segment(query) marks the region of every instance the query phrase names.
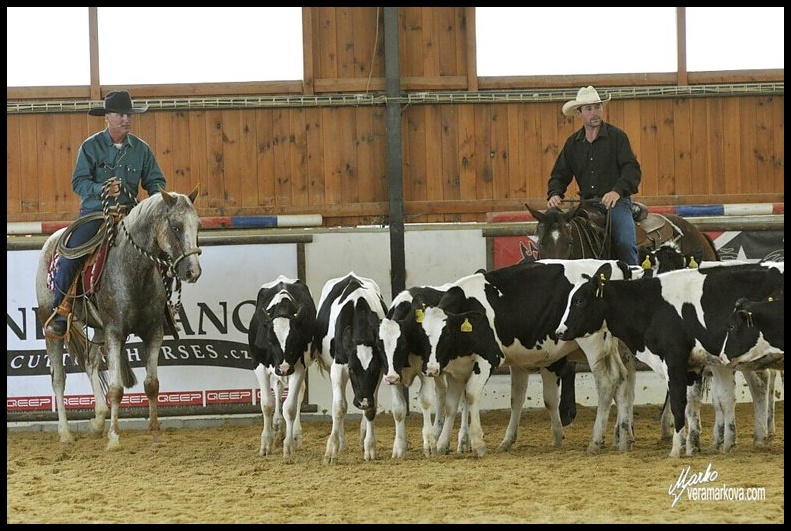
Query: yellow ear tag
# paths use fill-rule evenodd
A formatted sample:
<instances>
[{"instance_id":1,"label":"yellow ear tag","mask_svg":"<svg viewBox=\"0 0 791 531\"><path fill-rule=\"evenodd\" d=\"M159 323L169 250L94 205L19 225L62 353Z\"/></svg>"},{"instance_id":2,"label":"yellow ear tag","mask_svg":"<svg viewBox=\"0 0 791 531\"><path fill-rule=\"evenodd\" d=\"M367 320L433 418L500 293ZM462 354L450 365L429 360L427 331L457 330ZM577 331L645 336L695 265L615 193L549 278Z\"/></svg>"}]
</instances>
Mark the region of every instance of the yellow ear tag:
<instances>
[{"instance_id":1,"label":"yellow ear tag","mask_svg":"<svg viewBox=\"0 0 791 531\"><path fill-rule=\"evenodd\" d=\"M647 270L651 269L651 265L650 260L648 254L642 263L641 266L643 270Z\"/></svg>"},{"instance_id":2,"label":"yellow ear tag","mask_svg":"<svg viewBox=\"0 0 791 531\"><path fill-rule=\"evenodd\" d=\"M461 324L460 329L461 332L472 332L472 326L468 319L469 318L465 318L464 322Z\"/></svg>"},{"instance_id":3,"label":"yellow ear tag","mask_svg":"<svg viewBox=\"0 0 791 531\"><path fill-rule=\"evenodd\" d=\"M595 293L596 298L602 298L603 296L603 287L606 280L605 276L604 274L600 274L599 283Z\"/></svg>"},{"instance_id":4,"label":"yellow ear tag","mask_svg":"<svg viewBox=\"0 0 791 531\"><path fill-rule=\"evenodd\" d=\"M424 312L422 308L418 308L415 312L416 320L417 323L422 323L424 318Z\"/></svg>"},{"instance_id":5,"label":"yellow ear tag","mask_svg":"<svg viewBox=\"0 0 791 531\"><path fill-rule=\"evenodd\" d=\"M688 267L688 268L693 269L699 268L698 267L698 265L694 258L695 257L690 257L690 261Z\"/></svg>"}]
</instances>

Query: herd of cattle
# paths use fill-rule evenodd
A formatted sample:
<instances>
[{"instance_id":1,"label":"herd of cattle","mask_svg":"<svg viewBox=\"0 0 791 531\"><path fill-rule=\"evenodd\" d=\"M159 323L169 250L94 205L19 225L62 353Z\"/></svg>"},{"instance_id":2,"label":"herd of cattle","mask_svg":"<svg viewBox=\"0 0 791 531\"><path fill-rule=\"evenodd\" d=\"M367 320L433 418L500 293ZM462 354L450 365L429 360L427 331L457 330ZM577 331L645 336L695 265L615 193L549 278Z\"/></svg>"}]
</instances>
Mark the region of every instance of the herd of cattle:
<instances>
[{"instance_id":1,"label":"herd of cattle","mask_svg":"<svg viewBox=\"0 0 791 531\"><path fill-rule=\"evenodd\" d=\"M664 271L672 258L660 257L662 248L651 258L652 269L636 268L614 260L543 260L474 273L442 286L416 286L397 295L388 307L376 282L353 273L326 281L317 304L304 281L281 276L260 288L249 332L249 343L261 389L263 421L259 454L270 455L281 439L284 458L291 458L301 443L300 406L304 395L306 370L314 361L330 380L332 391L332 429L327 441L324 462L336 463L346 447L344 421L348 408L345 390L350 380L354 406L362 412L360 435L365 460L376 459L375 419L379 386L383 382L391 389L395 429L392 458L404 458L407 449L405 389L418 377L421 383L419 400L423 415L423 451L426 456L448 453L456 414L462 409L457 451L487 452L480 417L480 407L485 385L496 368L509 367L511 376L511 419L498 451L508 450L515 441L530 372L541 372L544 402L550 414L553 445L562 444L560 378L570 361L587 361L595 381L599 401L588 452L597 453L604 445L610 408L614 401L617 411L613 443L621 450L629 450L634 442L633 421L636 359L645 363L666 380L672 425L672 458L700 450L702 376L711 374L712 403L715 411L714 447L726 453L735 445L735 370L742 371L753 395L756 410L754 443L765 444L774 432L774 385L776 370L784 368L783 310L784 270L783 262L746 263L733 261L702 264L698 267ZM288 386L287 398L280 404L282 386Z\"/></svg>"}]
</instances>

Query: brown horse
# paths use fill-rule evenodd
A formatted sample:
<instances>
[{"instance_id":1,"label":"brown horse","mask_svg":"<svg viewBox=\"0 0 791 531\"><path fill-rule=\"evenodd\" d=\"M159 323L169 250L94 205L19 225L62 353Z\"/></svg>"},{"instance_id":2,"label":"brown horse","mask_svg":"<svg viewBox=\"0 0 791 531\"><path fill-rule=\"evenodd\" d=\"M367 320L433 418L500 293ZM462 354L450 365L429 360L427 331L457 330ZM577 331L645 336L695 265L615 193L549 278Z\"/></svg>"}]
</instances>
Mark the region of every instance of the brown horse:
<instances>
[{"instance_id":1,"label":"brown horse","mask_svg":"<svg viewBox=\"0 0 791 531\"><path fill-rule=\"evenodd\" d=\"M567 211L554 207L542 212L526 204L527 209L538 223L536 230L538 240L539 258L570 259L589 258L616 259L609 251L611 247L606 240L606 220L597 218L598 213L593 213L582 204ZM675 240L683 256L693 256L698 262L719 260L719 255L713 242L709 236L683 217L671 214L664 215L649 213L643 219L635 222L637 236L638 252L642 255L649 251L653 251L666 241Z\"/></svg>"}]
</instances>

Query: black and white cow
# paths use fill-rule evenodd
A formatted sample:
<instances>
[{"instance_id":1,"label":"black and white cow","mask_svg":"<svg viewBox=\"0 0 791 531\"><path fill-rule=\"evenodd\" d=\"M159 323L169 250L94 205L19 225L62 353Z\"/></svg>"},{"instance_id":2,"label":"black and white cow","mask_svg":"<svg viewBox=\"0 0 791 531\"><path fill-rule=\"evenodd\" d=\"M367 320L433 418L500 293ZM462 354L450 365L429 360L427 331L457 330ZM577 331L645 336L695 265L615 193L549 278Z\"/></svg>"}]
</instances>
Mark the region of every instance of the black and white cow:
<instances>
[{"instance_id":1,"label":"black and white cow","mask_svg":"<svg viewBox=\"0 0 791 531\"><path fill-rule=\"evenodd\" d=\"M666 371L675 428L670 457L679 457L686 429L685 412L687 405L686 387L689 377L699 378L705 365L722 366L719 356L725 337L727 319L736 300L749 294L767 295L784 286L783 266L757 266L751 263L732 266L714 266L701 269L686 269L668 272L653 278L644 278L627 281L611 280L611 266L605 265L590 279L580 283L572 289L567 308L557 333L560 338L567 339L613 335L621 339L638 358L656 370ZM728 452L735 442L735 424L724 426L722 450ZM698 435L687 439L687 455L695 452L694 442L699 439L699 426L690 425L689 430L698 430Z\"/></svg>"},{"instance_id":2,"label":"black and white cow","mask_svg":"<svg viewBox=\"0 0 791 531\"><path fill-rule=\"evenodd\" d=\"M711 377L712 395L715 414L713 449L722 449L725 427L736 424L735 411L736 384L733 369L735 368L741 372L751 394L754 408L754 442L758 445L763 445L767 438L774 434L774 393L776 373L772 370L761 367L753 367L745 364L740 367L724 367L710 366L703 370L703 378L693 381L688 388L687 420L691 426L701 426L700 408L707 383ZM746 263L738 260L719 261L703 261L692 255L684 255L676 242L668 241L659 246L657 250L645 251L641 250L641 265L645 271L644 276L650 276L678 269L738 265ZM674 433L672 415L668 396L665 401L662 412L661 425L663 439L671 439ZM688 435L694 438L688 443L699 447L696 430L688 430ZM666 373L659 371L660 376L666 377Z\"/></svg>"},{"instance_id":3,"label":"black and white cow","mask_svg":"<svg viewBox=\"0 0 791 531\"><path fill-rule=\"evenodd\" d=\"M774 390L778 371L784 382L784 293L776 293L764 300L754 301L745 298L737 301L735 309L728 322L726 338L720 358L731 367L743 371L744 375L752 374L759 375L752 381L747 381L753 395L756 427L754 433L754 443L758 446L763 446L767 440L775 435L775 409ZM765 432L762 424L765 416Z\"/></svg>"},{"instance_id":4,"label":"black and white cow","mask_svg":"<svg viewBox=\"0 0 791 531\"><path fill-rule=\"evenodd\" d=\"M301 443L302 433L300 419L300 410L304 395L306 372L312 361L312 343L315 331L316 307L307 284L299 279L292 279L281 275L273 281L262 285L258 292L255 310L248 329L248 341L253 360L256 364L255 372L260 387L263 424L259 454L263 456L271 453L274 447L274 433L280 433L281 415L281 397L284 384L288 388L287 396L282 407L286 428L283 440L283 458L291 458Z\"/></svg>"},{"instance_id":5,"label":"black and white cow","mask_svg":"<svg viewBox=\"0 0 791 531\"><path fill-rule=\"evenodd\" d=\"M409 388L416 377L420 380L419 402L423 416L422 434L424 455L429 456L436 453L436 442L442 422L440 400L444 401L445 389L444 379L427 378L424 373L424 366L427 360L428 340L423 331L421 325L425 308L437 304L450 284L438 287L428 286L416 286L403 291L394 298L379 328L379 337L382 342L384 380L391 389L393 415L395 423L395 439L393 445L393 458L403 458L407 449L407 439L405 421L407 409L405 390Z\"/></svg>"},{"instance_id":6,"label":"black and white cow","mask_svg":"<svg viewBox=\"0 0 791 531\"><path fill-rule=\"evenodd\" d=\"M347 411L346 384L351 379L354 406L362 410L361 431L364 460L373 460L376 456L374 421L377 411L377 392L382 379L382 355L378 338L378 329L387 309L377 282L351 272L345 276L328 280L323 287L318 307L314 347L322 370L329 371L332 390L332 430L328 438L324 461L333 464L338 462L339 455L345 448L344 419Z\"/></svg>"},{"instance_id":7,"label":"black and white cow","mask_svg":"<svg viewBox=\"0 0 791 531\"><path fill-rule=\"evenodd\" d=\"M431 349L425 372L431 376L446 375L448 388L445 407L446 417L437 445L439 453L447 453L454 414L460 397L465 392L470 416L469 436L472 450L482 457L486 451L480 420L480 404L484 386L494 369L502 365L509 366L512 380L511 421L499 450L508 449L514 443L525 396L529 371L539 370L544 383L544 402L550 413L553 445L560 446L563 436L563 428L559 417L558 373L566 362L566 356L580 348L584 352L595 378L599 397L597 415L589 450L595 452L602 447L610 406L627 373L615 344L607 338L583 339L579 341L558 341L554 334L571 288L586 271L589 275L604 263L619 264L623 275L628 277L631 271L621 262L594 260L542 260L537 262L519 264L464 277L454 283L436 306L426 308L422 325ZM620 449L629 449L633 438L629 403L619 399L619 427L627 431L617 437Z\"/></svg>"},{"instance_id":8,"label":"black and white cow","mask_svg":"<svg viewBox=\"0 0 791 531\"><path fill-rule=\"evenodd\" d=\"M728 321L726 339L722 351L722 360L734 367L745 365L760 368L771 366L777 368L784 367L784 297L782 293L775 293L765 299L756 301L744 298L737 301L735 308Z\"/></svg>"}]
</instances>

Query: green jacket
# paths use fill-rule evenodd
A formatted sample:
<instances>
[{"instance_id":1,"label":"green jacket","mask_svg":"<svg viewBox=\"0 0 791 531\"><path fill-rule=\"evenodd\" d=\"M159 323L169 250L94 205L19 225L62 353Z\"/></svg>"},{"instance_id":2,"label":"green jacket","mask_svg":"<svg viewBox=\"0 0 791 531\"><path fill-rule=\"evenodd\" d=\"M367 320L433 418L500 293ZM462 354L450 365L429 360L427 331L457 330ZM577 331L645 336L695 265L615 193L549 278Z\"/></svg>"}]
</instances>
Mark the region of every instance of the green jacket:
<instances>
[{"instance_id":1,"label":"green jacket","mask_svg":"<svg viewBox=\"0 0 791 531\"><path fill-rule=\"evenodd\" d=\"M72 179L72 188L81 197L80 216L102 211L101 194L103 183L113 177L119 178L128 194L123 191L119 197L113 199L111 205L118 204L133 206L135 202L130 197L137 197L140 186L147 191L149 196L166 187L166 180L150 147L146 142L129 133L120 149L115 147L106 128L86 139L80 147Z\"/></svg>"}]
</instances>

